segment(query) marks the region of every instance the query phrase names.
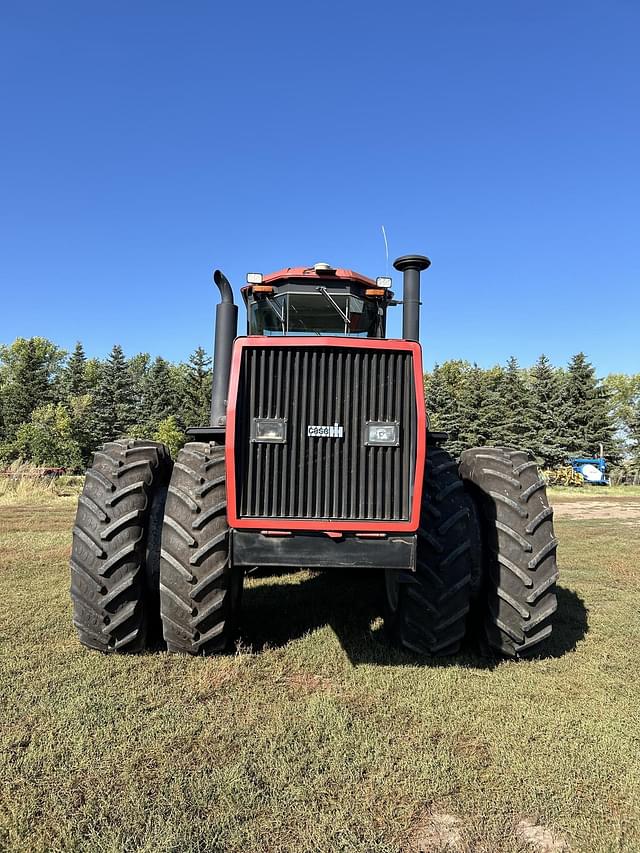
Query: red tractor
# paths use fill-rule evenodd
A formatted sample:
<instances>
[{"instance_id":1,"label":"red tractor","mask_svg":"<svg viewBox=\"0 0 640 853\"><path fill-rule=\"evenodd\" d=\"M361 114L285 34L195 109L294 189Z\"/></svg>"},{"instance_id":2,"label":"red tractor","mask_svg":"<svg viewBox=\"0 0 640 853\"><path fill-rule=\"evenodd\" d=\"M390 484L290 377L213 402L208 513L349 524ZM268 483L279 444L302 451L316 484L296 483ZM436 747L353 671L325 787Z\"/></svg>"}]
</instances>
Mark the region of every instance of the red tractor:
<instances>
[{"instance_id":1,"label":"red tractor","mask_svg":"<svg viewBox=\"0 0 640 853\"><path fill-rule=\"evenodd\" d=\"M420 273L431 264L424 256L403 256L393 265L403 273L403 339L386 338L387 308L396 305L388 278L373 279L325 264L285 269L269 275L249 274L242 292L247 311L247 337L237 337L237 309L230 284L219 270L213 276L221 296L216 315L214 373L210 425L189 429L190 440L173 463L165 446L151 441L120 439L105 444L96 453L78 504L71 561L74 622L83 645L106 652L138 652L160 627L169 651L203 655L231 648L238 627L244 573L256 567L331 568L360 566L379 571L384 578L386 627L392 642L421 655L455 654L471 624L481 626L490 648L514 657L536 651L552 629L557 575L552 515L535 461L527 451L502 447L479 447L465 451L457 462L442 446L447 436L427 431L419 327Z\"/></svg>"}]
</instances>

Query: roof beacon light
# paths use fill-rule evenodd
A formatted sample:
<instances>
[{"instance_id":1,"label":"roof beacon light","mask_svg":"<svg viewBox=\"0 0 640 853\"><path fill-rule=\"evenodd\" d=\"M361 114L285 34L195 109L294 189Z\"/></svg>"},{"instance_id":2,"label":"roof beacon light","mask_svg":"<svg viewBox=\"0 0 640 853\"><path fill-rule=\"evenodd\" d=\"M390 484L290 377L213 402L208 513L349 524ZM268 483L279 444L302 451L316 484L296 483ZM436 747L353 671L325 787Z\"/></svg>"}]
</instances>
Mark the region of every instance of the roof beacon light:
<instances>
[{"instance_id":1,"label":"roof beacon light","mask_svg":"<svg viewBox=\"0 0 640 853\"><path fill-rule=\"evenodd\" d=\"M392 277L376 277L376 287L381 288L390 288L392 285Z\"/></svg>"},{"instance_id":2,"label":"roof beacon light","mask_svg":"<svg viewBox=\"0 0 640 853\"><path fill-rule=\"evenodd\" d=\"M314 271L317 273L321 273L334 272L334 268L330 264L323 262L318 263L314 264Z\"/></svg>"},{"instance_id":3,"label":"roof beacon light","mask_svg":"<svg viewBox=\"0 0 640 853\"><path fill-rule=\"evenodd\" d=\"M263 284L263 274L259 273L248 273L246 278L247 284Z\"/></svg>"}]
</instances>

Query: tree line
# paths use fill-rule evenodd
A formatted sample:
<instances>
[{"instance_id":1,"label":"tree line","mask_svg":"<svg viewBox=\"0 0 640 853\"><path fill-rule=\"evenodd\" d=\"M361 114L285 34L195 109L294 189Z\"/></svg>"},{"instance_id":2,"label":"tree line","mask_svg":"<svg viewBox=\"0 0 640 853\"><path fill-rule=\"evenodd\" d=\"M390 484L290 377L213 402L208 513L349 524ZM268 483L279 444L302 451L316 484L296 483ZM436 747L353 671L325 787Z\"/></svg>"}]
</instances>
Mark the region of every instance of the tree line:
<instances>
[{"instance_id":1,"label":"tree line","mask_svg":"<svg viewBox=\"0 0 640 853\"><path fill-rule=\"evenodd\" d=\"M160 357L153 359L144 352L127 359L120 345L115 345L106 359L87 358L81 343L69 354L45 338L35 337L30 339L19 338L10 345L0 346L0 465L19 459L31 462L37 466L62 467L70 471L80 471L86 468L96 447L105 442L123 436L151 438L165 442L175 454L186 439L184 431L188 426L208 423L211 389L211 360L202 346L196 349L186 363L173 364Z\"/></svg>"},{"instance_id":2,"label":"tree line","mask_svg":"<svg viewBox=\"0 0 640 853\"><path fill-rule=\"evenodd\" d=\"M567 367L555 367L544 354L540 356L533 367L523 369L512 356L506 364L484 369L465 361L453 360L434 367L433 371L425 375L425 390L430 429L449 433L448 448L456 455L466 448L479 445L500 445L522 447L531 450L543 468L558 468L571 457L591 457L599 455L600 444L619 481L636 481L640 480L640 374L610 374L601 380L583 352L572 357Z\"/></svg>"},{"instance_id":3,"label":"tree line","mask_svg":"<svg viewBox=\"0 0 640 853\"><path fill-rule=\"evenodd\" d=\"M185 362L176 364L141 352L127 359L120 345L115 345L106 359L87 358L81 343L69 354L44 337L35 337L0 346L0 466L19 459L41 466L81 471L89 464L96 446L123 435L163 440L175 453L184 442L186 426L208 424L211 388L211 359L201 346ZM594 456L602 442L608 460L616 467L622 479L640 478L640 375L612 374L600 380L584 354L579 352L566 367L554 367L543 354L532 368L521 368L515 358L487 370L460 360L446 361L424 376L430 429L449 433L449 449L456 455L465 448L485 443L529 448L544 467L555 468L570 456Z\"/></svg>"}]
</instances>

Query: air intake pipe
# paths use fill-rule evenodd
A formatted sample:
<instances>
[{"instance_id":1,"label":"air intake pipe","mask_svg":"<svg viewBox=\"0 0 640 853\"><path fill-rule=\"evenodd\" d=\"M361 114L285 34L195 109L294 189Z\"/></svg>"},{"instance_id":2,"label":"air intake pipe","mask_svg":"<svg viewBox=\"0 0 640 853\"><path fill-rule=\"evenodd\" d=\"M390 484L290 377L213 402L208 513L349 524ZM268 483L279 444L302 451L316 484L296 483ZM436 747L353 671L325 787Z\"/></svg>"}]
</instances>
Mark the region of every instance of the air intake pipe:
<instances>
[{"instance_id":1,"label":"air intake pipe","mask_svg":"<svg viewBox=\"0 0 640 853\"><path fill-rule=\"evenodd\" d=\"M210 424L214 429L224 430L226 423L226 414L233 343L237 335L237 323L238 309L234 302L231 285L223 273L219 270L214 270L213 279L220 292L221 301L216 307L215 337Z\"/></svg>"},{"instance_id":2,"label":"air intake pipe","mask_svg":"<svg viewBox=\"0 0 640 853\"><path fill-rule=\"evenodd\" d=\"M403 273L403 331L402 335L405 340L419 341L420 312L420 273L428 268L431 263L427 257L419 255L406 255L395 259L393 267Z\"/></svg>"}]
</instances>

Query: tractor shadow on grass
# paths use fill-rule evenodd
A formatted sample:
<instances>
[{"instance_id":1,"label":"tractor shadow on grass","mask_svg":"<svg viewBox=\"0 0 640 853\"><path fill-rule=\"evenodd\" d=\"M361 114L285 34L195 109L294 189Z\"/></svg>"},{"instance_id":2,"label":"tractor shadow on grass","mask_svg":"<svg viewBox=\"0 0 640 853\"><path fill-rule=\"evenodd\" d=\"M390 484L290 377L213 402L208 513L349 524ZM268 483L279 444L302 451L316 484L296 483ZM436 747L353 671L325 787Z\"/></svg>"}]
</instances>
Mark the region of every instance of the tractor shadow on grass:
<instances>
[{"instance_id":1,"label":"tractor shadow on grass","mask_svg":"<svg viewBox=\"0 0 640 853\"><path fill-rule=\"evenodd\" d=\"M381 571L356 569L316 572L304 579L288 572L272 572L267 575L255 575L259 580L256 585L249 585L244 589L240 638L242 645L258 652L268 648L280 647L313 631L328 625L333 629L352 664L449 666L456 665L479 669L492 669L504 659L481 653L479 641L471 637L454 657L418 657L389 646L382 623L383 575ZM563 587L557 587L558 607L552 637L540 648L537 658L558 658L573 650L588 631L587 610L583 600L573 591Z\"/></svg>"}]
</instances>

